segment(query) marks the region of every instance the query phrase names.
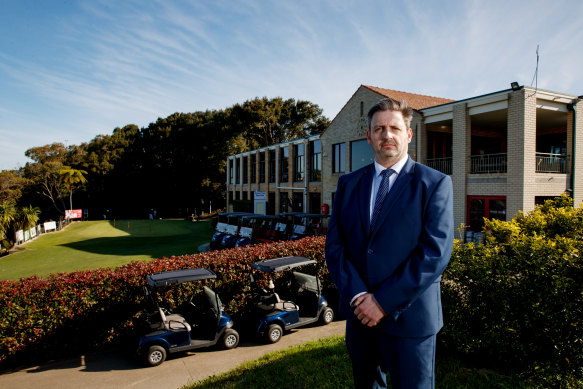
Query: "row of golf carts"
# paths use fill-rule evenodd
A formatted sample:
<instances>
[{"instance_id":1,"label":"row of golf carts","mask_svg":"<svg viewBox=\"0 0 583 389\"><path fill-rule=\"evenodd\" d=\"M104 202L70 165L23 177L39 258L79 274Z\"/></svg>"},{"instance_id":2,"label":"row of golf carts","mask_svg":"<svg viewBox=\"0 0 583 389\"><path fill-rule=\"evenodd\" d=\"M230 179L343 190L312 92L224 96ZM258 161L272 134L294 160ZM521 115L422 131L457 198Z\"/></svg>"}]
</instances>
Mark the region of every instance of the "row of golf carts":
<instances>
[{"instance_id":1,"label":"row of golf carts","mask_svg":"<svg viewBox=\"0 0 583 389\"><path fill-rule=\"evenodd\" d=\"M216 279L216 274L210 270L201 268L161 272L147 276L146 294L151 297L152 306L144 310L143 315L146 321L147 331L140 336L137 353L149 367L160 365L169 354L217 345L227 349L235 348L239 343L239 333L235 328L233 321L225 312L219 296L206 284L205 280ZM255 334L270 343L278 342L285 331L317 322L328 324L334 320L334 312L322 294L322 286L317 276L317 268L315 260L297 256L289 256L260 261L252 264L250 276L253 287L251 317L249 321ZM204 283L200 292L193 295L187 303L171 312L158 303L154 295L160 288L177 286L181 283L199 281Z\"/></svg>"},{"instance_id":2,"label":"row of golf carts","mask_svg":"<svg viewBox=\"0 0 583 389\"><path fill-rule=\"evenodd\" d=\"M282 213L278 215L264 215L241 212L227 212L218 214L217 224L209 246L211 250L215 250L249 245L287 240L295 240L310 236L316 236L325 235L328 223L329 215L294 212Z\"/></svg>"}]
</instances>

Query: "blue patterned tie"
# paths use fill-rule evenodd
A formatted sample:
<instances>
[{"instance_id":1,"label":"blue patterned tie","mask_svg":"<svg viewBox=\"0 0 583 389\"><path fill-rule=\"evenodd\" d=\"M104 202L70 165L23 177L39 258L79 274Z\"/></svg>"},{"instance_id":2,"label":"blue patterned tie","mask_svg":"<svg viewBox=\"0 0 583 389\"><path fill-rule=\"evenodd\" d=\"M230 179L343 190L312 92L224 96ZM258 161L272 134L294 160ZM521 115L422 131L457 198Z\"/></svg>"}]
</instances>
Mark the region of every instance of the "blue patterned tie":
<instances>
[{"instance_id":1,"label":"blue patterned tie","mask_svg":"<svg viewBox=\"0 0 583 389\"><path fill-rule=\"evenodd\" d=\"M384 200L389 190L389 179L391 175L396 172L392 169L386 169L379 173L383 176L377 193L374 207L370 225L370 231L372 231L375 223L381 211Z\"/></svg>"}]
</instances>

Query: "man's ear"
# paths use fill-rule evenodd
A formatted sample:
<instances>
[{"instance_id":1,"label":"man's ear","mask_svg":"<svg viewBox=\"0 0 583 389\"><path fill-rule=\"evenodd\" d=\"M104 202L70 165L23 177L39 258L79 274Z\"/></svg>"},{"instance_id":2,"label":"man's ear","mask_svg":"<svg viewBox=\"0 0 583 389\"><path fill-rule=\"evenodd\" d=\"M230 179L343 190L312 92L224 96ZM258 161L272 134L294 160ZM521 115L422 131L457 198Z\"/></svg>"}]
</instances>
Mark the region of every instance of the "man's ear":
<instances>
[{"instance_id":1,"label":"man's ear","mask_svg":"<svg viewBox=\"0 0 583 389\"><path fill-rule=\"evenodd\" d=\"M408 143L410 143L411 142L413 133L411 128L408 128Z\"/></svg>"},{"instance_id":2,"label":"man's ear","mask_svg":"<svg viewBox=\"0 0 583 389\"><path fill-rule=\"evenodd\" d=\"M368 129L366 132L366 136L368 144L372 146L370 134L370 132Z\"/></svg>"}]
</instances>

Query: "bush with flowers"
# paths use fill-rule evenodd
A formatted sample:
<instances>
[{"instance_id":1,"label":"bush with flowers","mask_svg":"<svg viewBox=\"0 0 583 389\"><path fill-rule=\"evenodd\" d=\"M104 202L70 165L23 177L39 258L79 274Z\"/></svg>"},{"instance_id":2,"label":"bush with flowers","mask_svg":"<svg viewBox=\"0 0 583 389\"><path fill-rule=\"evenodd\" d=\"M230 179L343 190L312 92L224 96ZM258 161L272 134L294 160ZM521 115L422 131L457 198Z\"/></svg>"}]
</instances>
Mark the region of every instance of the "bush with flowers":
<instances>
[{"instance_id":1,"label":"bush with flowers","mask_svg":"<svg viewBox=\"0 0 583 389\"><path fill-rule=\"evenodd\" d=\"M120 344L133 340L135 334L136 316L148 302L143 288L146 284L146 275L162 271L201 267L209 268L218 275L213 287L219 294L230 314L238 318L249 297L250 285L249 264L255 261L282 256L299 255L315 259L318 263L318 269L325 291L335 290L324 264L324 237L311 237L300 240L250 246L198 254L158 259L146 262L135 262L112 269L108 268L53 275L46 278L30 277L15 281L0 281L0 367L15 363L27 363ZM184 302L192 289L200 286L187 284L180 288L174 288L157 297L170 309Z\"/></svg>"}]
</instances>

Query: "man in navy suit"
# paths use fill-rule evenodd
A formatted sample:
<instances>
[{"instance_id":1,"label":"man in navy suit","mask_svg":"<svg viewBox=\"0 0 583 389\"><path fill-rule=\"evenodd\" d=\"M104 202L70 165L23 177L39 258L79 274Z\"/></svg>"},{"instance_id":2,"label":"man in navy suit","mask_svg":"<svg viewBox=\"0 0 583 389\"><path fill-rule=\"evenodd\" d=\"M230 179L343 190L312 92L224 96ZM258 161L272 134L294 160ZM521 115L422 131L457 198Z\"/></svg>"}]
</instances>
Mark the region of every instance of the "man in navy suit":
<instances>
[{"instance_id":1,"label":"man in navy suit","mask_svg":"<svg viewBox=\"0 0 583 389\"><path fill-rule=\"evenodd\" d=\"M452 251L454 230L453 225L452 185L450 177L413 161L407 153L412 136L410 125L413 112L406 102L389 99L380 100L368 113L369 128L366 135L375 155L376 162L339 178L327 234L325 250L327 266L340 294L340 312L347 318L346 331L346 345L352 361L354 381L357 388L385 387L387 371L394 388L434 388L435 348L436 335L443 325L440 288L441 275L448 263Z\"/></svg>"}]
</instances>

